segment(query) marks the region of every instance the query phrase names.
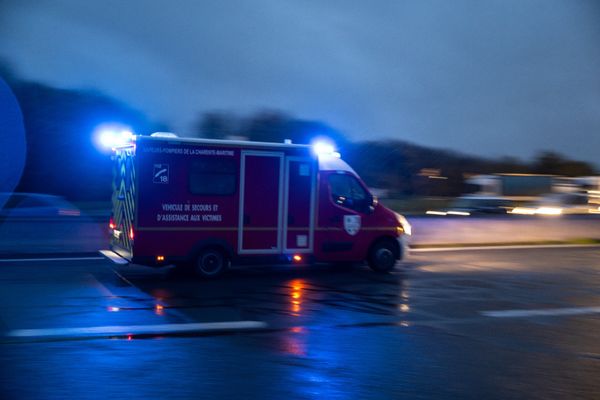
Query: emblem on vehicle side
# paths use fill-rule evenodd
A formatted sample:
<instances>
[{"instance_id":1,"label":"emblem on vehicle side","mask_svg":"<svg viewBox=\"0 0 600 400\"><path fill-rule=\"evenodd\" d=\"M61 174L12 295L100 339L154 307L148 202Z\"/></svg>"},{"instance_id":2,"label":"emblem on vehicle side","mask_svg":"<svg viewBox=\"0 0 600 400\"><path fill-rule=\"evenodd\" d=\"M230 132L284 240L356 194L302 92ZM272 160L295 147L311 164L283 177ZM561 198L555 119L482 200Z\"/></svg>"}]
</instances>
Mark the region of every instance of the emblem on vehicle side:
<instances>
[{"instance_id":1,"label":"emblem on vehicle side","mask_svg":"<svg viewBox=\"0 0 600 400\"><path fill-rule=\"evenodd\" d=\"M344 215L344 228L347 233L352 236L356 235L359 231L361 226L361 219L360 215Z\"/></svg>"},{"instance_id":2,"label":"emblem on vehicle side","mask_svg":"<svg viewBox=\"0 0 600 400\"><path fill-rule=\"evenodd\" d=\"M168 184L169 182L169 165L167 164L154 164L153 173L153 183Z\"/></svg>"}]
</instances>

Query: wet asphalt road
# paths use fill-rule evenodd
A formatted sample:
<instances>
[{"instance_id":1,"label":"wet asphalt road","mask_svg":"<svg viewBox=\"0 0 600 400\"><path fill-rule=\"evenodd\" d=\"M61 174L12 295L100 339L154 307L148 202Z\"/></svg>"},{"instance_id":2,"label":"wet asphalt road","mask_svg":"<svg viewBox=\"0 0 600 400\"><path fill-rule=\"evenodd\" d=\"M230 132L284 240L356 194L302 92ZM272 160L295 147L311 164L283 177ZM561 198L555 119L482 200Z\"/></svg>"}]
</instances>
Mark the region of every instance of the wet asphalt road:
<instances>
[{"instance_id":1,"label":"wet asphalt road","mask_svg":"<svg viewBox=\"0 0 600 400\"><path fill-rule=\"evenodd\" d=\"M346 270L330 267L256 267L234 270L218 281L200 281L168 271L127 266L117 268L105 260L0 262L0 394L7 399L193 398L262 399L360 398L471 399L600 399L600 313L587 307L600 307L600 248L578 248L468 251L417 253L390 275L378 275L363 267ZM87 337L74 334L57 337L9 337L18 329L33 329L192 323L217 321L264 321L268 327L259 331L204 334ZM487 311L536 310L562 310L563 315L536 315L534 311L518 316Z\"/></svg>"}]
</instances>

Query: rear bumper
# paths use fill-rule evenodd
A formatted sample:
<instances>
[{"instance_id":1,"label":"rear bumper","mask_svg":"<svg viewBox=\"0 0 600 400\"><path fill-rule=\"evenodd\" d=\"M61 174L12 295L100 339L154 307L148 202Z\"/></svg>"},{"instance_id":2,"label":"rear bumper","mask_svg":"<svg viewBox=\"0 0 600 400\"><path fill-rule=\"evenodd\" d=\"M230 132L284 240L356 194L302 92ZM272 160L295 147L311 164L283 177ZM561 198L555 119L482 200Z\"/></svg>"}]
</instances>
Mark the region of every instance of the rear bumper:
<instances>
[{"instance_id":1,"label":"rear bumper","mask_svg":"<svg viewBox=\"0 0 600 400\"><path fill-rule=\"evenodd\" d=\"M111 250L100 250L99 252L105 257L114 263L120 265L125 265L129 263L129 261L121 256L115 252Z\"/></svg>"},{"instance_id":2,"label":"rear bumper","mask_svg":"<svg viewBox=\"0 0 600 400\"><path fill-rule=\"evenodd\" d=\"M119 256L129 261L130 262L132 262L132 258L133 256L132 252L120 246L113 244L110 246L110 250Z\"/></svg>"}]
</instances>

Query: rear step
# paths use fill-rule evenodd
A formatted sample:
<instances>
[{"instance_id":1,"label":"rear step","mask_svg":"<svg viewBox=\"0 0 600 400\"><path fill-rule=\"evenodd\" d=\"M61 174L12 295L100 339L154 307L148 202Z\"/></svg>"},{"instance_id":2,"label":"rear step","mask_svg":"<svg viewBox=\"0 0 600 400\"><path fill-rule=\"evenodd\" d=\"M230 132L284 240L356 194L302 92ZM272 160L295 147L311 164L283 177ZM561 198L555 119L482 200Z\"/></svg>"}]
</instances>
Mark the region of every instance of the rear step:
<instances>
[{"instance_id":1,"label":"rear step","mask_svg":"<svg viewBox=\"0 0 600 400\"><path fill-rule=\"evenodd\" d=\"M105 257L112 261L114 263L120 265L124 265L129 264L129 261L119 255L113 251L111 250L100 250L99 252Z\"/></svg>"}]
</instances>

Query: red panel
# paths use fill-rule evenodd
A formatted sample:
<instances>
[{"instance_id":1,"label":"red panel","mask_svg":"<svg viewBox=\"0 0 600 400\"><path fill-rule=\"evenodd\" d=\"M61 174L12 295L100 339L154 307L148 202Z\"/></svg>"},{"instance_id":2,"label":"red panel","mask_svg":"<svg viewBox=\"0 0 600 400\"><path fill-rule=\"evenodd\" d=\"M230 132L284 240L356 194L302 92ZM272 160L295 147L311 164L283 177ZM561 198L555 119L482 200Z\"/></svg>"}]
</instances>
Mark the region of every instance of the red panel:
<instances>
[{"instance_id":1,"label":"red panel","mask_svg":"<svg viewBox=\"0 0 600 400\"><path fill-rule=\"evenodd\" d=\"M136 178L138 193L134 251L136 256L163 254L167 256L183 256L188 254L196 243L203 240L212 239L223 239L233 248L237 248L237 230L239 223L238 203L239 199L239 183L237 173L240 161L240 150L232 147L219 147L197 144L175 143L164 141L142 141L138 145L136 153L137 161ZM236 175L235 190L228 195L201 195L192 193L190 189L190 175L193 162L203 159L233 160ZM159 171L165 171L163 180L156 179Z\"/></svg>"},{"instance_id":2,"label":"red panel","mask_svg":"<svg viewBox=\"0 0 600 400\"><path fill-rule=\"evenodd\" d=\"M311 187L314 174L314 166L311 159L300 161L289 161L288 193L287 232L287 239L286 248L291 249L308 249L310 244L309 241L309 233L311 202Z\"/></svg>"},{"instance_id":3,"label":"red panel","mask_svg":"<svg viewBox=\"0 0 600 400\"><path fill-rule=\"evenodd\" d=\"M279 204L280 200L279 193L280 167L281 156L271 156L245 155L244 203L243 208L243 227L242 250L277 250L278 239L279 213Z\"/></svg>"}]
</instances>

